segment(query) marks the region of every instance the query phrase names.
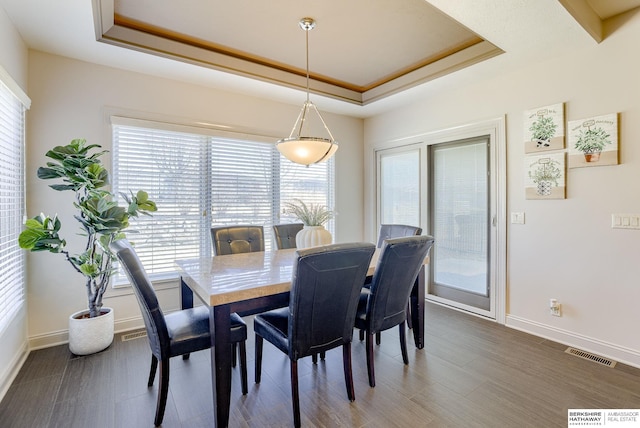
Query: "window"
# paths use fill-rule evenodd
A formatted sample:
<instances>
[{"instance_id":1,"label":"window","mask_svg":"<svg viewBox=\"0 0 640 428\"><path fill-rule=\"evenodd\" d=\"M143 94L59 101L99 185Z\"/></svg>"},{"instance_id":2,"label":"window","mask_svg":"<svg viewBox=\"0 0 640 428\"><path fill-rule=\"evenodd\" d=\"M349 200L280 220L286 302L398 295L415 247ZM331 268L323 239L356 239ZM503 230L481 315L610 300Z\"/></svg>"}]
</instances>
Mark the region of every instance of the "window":
<instances>
[{"instance_id":1,"label":"window","mask_svg":"<svg viewBox=\"0 0 640 428\"><path fill-rule=\"evenodd\" d=\"M176 277L174 260L212 256L210 229L212 225L251 224L264 226L266 249L273 248L271 225L283 222L296 222L294 218L283 213L283 203L298 197L308 203L319 203L333 209L333 161L306 167L292 163L280 155L273 143L265 138L250 136L224 135L204 129L195 129L137 120L113 117L113 189L114 193L145 190L157 204L159 210L150 217L144 216L133 220L130 228L138 233L127 233L129 239L135 243L137 253L152 278ZM126 282L124 275L118 275L115 282ZM326 227L333 232L333 222Z\"/></svg>"},{"instance_id":2,"label":"window","mask_svg":"<svg viewBox=\"0 0 640 428\"><path fill-rule=\"evenodd\" d=\"M9 89L9 85L21 92L17 86L9 79L4 70L0 69L0 332L4 331L24 303L25 273L25 260L24 251L18 247L18 237L22 229L25 203L25 188L24 147L25 107L29 102L24 103ZM23 95L22 100L28 99Z\"/></svg>"}]
</instances>

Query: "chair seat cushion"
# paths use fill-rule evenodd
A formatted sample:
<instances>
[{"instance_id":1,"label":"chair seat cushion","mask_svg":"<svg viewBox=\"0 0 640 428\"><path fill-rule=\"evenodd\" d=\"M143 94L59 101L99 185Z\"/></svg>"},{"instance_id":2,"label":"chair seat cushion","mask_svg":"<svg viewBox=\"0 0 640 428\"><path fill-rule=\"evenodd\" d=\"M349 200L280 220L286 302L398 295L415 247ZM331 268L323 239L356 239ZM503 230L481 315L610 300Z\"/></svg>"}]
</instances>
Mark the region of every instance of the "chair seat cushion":
<instances>
[{"instance_id":1,"label":"chair seat cushion","mask_svg":"<svg viewBox=\"0 0 640 428\"><path fill-rule=\"evenodd\" d=\"M289 308L287 307L265 312L254 317L254 332L271 343L287 355L289 354L288 324L289 318Z\"/></svg>"},{"instance_id":2,"label":"chair seat cushion","mask_svg":"<svg viewBox=\"0 0 640 428\"><path fill-rule=\"evenodd\" d=\"M171 313L165 315L165 320L170 340L170 355L175 356L200 350L207 349L211 346L211 341L209 321L209 309L205 306L200 306L195 308L187 309ZM230 320L231 324L231 329L230 342L236 342L243 341L247 339L246 323L237 314L233 313Z\"/></svg>"}]
</instances>

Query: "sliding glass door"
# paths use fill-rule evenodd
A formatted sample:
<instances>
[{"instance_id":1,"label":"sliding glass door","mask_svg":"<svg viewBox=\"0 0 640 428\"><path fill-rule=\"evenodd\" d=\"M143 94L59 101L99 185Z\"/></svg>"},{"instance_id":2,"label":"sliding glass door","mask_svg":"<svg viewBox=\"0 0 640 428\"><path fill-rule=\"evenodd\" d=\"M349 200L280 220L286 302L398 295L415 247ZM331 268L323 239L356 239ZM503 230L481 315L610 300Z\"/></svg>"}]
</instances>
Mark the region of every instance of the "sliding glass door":
<instances>
[{"instance_id":1,"label":"sliding glass door","mask_svg":"<svg viewBox=\"0 0 640 428\"><path fill-rule=\"evenodd\" d=\"M504 289L504 264L498 254L504 254L504 224L498 222L503 208L498 190L502 177L498 165L500 159L497 138L502 142L501 123L497 121L484 126L473 126L425 135L423 140L399 147L381 149L376 152L377 168L377 223L402 223L421 227L424 234L432 235L435 239L428 267L427 300L488 317L502 319L504 310Z\"/></svg>"},{"instance_id":2,"label":"sliding glass door","mask_svg":"<svg viewBox=\"0 0 640 428\"><path fill-rule=\"evenodd\" d=\"M489 233L490 229L489 188L489 148L487 136L482 138L450 143L438 144L430 146L430 171L431 175L430 198L430 229L436 238L436 242L430 263L431 275L429 294L435 296L488 311L490 307L489 266Z\"/></svg>"}]
</instances>

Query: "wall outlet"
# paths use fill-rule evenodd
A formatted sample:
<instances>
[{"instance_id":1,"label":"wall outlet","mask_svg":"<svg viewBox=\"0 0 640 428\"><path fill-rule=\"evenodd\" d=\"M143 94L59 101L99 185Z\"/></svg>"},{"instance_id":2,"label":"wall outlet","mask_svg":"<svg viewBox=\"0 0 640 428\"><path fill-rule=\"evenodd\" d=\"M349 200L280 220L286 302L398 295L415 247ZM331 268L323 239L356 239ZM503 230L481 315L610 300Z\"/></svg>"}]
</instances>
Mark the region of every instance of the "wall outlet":
<instances>
[{"instance_id":1,"label":"wall outlet","mask_svg":"<svg viewBox=\"0 0 640 428\"><path fill-rule=\"evenodd\" d=\"M550 303L549 308L550 314L553 316L561 317L562 315L561 308L561 304L555 299L550 299Z\"/></svg>"}]
</instances>

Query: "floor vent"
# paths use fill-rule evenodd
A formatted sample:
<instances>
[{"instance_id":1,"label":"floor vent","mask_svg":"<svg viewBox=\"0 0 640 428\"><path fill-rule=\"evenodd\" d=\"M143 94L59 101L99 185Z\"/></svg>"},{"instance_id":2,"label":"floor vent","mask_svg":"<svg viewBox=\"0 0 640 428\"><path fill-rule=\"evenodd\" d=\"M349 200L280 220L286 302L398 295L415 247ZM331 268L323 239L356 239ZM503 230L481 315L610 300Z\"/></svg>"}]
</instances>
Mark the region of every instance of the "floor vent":
<instances>
[{"instance_id":1,"label":"floor vent","mask_svg":"<svg viewBox=\"0 0 640 428\"><path fill-rule=\"evenodd\" d=\"M570 347L565 350L566 354L567 353L587 360L595 362L599 364L604 365L611 368L615 367L616 361L588 352L574 348Z\"/></svg>"},{"instance_id":2,"label":"floor vent","mask_svg":"<svg viewBox=\"0 0 640 428\"><path fill-rule=\"evenodd\" d=\"M128 341L140 338L147 337L147 334L145 330L138 330L140 331L136 331L121 335L121 340L123 341Z\"/></svg>"}]
</instances>

